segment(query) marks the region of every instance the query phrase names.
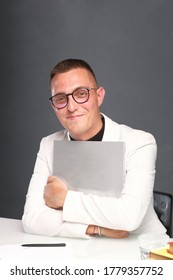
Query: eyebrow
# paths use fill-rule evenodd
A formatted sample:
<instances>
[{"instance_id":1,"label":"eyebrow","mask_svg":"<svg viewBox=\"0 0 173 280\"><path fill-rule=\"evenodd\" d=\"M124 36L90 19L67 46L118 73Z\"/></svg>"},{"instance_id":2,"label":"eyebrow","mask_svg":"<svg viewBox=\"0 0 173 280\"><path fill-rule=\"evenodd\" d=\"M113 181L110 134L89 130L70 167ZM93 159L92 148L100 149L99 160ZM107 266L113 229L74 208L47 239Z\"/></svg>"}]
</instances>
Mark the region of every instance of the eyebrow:
<instances>
[{"instance_id":1,"label":"eyebrow","mask_svg":"<svg viewBox=\"0 0 173 280\"><path fill-rule=\"evenodd\" d=\"M51 96L62 95L60 94L66 95L70 94L79 89L84 89L82 88L87 89L91 88L92 87L85 86L81 86L76 88L72 91L73 92L67 93L62 92L56 93L53 95Z\"/></svg>"}]
</instances>

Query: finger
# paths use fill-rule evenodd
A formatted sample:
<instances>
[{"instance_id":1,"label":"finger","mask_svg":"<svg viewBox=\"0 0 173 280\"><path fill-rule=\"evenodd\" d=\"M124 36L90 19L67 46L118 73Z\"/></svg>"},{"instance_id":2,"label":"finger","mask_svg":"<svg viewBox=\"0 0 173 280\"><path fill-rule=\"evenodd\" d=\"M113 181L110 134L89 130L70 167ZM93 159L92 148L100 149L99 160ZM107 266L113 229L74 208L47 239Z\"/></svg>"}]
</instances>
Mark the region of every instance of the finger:
<instances>
[{"instance_id":1,"label":"finger","mask_svg":"<svg viewBox=\"0 0 173 280\"><path fill-rule=\"evenodd\" d=\"M47 180L47 183L53 182L53 181L57 180L57 177L53 176L49 176Z\"/></svg>"}]
</instances>

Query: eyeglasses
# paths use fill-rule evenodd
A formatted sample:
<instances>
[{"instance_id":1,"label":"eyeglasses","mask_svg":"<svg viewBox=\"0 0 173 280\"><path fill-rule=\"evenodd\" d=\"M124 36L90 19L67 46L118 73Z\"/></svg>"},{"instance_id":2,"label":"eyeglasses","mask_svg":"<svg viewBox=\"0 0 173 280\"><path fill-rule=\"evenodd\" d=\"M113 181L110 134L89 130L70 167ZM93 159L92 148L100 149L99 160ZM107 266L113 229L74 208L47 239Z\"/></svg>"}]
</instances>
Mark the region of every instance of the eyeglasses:
<instances>
[{"instance_id":1,"label":"eyeglasses","mask_svg":"<svg viewBox=\"0 0 173 280\"><path fill-rule=\"evenodd\" d=\"M76 103L82 104L88 101L89 99L89 94L91 90L97 90L97 88L85 88L81 87L83 88L78 88L73 91L73 92L68 94L62 93L55 94L55 95L49 98L49 99L53 106L57 109L61 109L67 106L68 102L68 97L71 95L73 99Z\"/></svg>"}]
</instances>

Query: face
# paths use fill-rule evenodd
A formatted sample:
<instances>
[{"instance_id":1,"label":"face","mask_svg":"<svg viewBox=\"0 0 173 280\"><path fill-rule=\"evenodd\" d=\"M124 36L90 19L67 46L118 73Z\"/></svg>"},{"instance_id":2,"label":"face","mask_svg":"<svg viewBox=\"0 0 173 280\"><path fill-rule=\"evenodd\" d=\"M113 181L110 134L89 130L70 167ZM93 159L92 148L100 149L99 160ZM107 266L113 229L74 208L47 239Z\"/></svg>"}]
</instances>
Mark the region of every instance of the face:
<instances>
[{"instance_id":1,"label":"face","mask_svg":"<svg viewBox=\"0 0 173 280\"><path fill-rule=\"evenodd\" d=\"M95 90L90 90L89 96L89 100L85 103L81 104L76 103L73 99L72 96L68 96L68 103L66 107L58 110L54 108L55 113L63 127L68 130L70 134L74 139L79 140L86 140L90 138L96 134L102 127L102 123L100 115L99 108L103 101L105 92L103 88L101 87ZM56 74L50 83L52 96L58 93L66 93L64 94L72 93L76 89L80 87L97 88L97 85L95 81L90 72L82 68L78 68L69 71L65 73Z\"/></svg>"}]
</instances>

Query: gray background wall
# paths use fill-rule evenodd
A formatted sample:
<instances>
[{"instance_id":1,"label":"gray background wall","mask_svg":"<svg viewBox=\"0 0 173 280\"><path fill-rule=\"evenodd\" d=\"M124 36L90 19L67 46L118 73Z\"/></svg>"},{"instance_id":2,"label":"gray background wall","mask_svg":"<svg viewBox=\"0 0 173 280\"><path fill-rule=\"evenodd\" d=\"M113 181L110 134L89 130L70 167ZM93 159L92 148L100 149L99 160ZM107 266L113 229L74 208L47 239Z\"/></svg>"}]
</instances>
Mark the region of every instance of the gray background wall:
<instances>
[{"instance_id":1,"label":"gray background wall","mask_svg":"<svg viewBox=\"0 0 173 280\"><path fill-rule=\"evenodd\" d=\"M1 133L0 142L0 217L21 218L29 181L31 176L40 140L44 136L59 130L60 126L48 102L49 92L48 82L50 69L60 60L71 57L83 58L89 62L95 71L99 82L106 90L106 96L102 111L118 122L153 133L157 141L158 149L157 169L155 189L173 193L173 140L172 125L173 115L172 110L173 96L173 1L164 0L29 0L1 0L0 5L0 64L1 68L0 85L0 129Z\"/></svg>"}]
</instances>

